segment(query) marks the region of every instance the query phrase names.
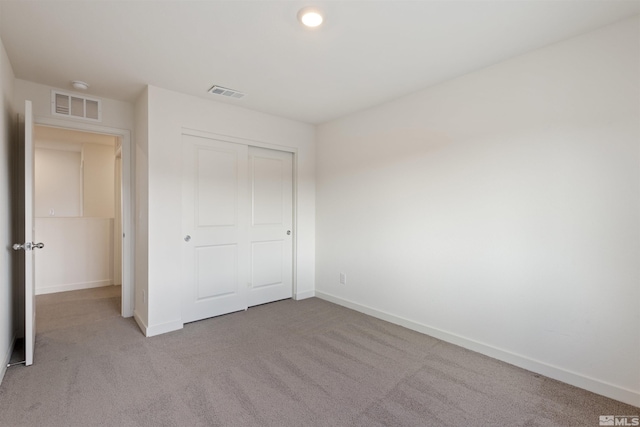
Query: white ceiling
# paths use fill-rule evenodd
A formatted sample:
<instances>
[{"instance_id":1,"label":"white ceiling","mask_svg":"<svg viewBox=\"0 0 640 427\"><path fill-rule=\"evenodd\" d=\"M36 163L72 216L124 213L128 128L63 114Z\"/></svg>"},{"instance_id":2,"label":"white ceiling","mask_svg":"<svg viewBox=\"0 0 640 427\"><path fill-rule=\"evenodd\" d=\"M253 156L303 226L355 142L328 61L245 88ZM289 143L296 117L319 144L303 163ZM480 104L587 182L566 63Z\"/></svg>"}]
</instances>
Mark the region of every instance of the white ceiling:
<instances>
[{"instance_id":1,"label":"white ceiling","mask_svg":"<svg viewBox=\"0 0 640 427\"><path fill-rule=\"evenodd\" d=\"M147 84L210 99L222 100L206 93L214 83L247 93L246 98L221 101L310 123L320 123L373 106L486 66L640 13L640 1L547 1L543 0L461 1L266 1L63 1L0 1L0 33L17 78L71 90L69 82L78 78L91 84L88 94L133 102ZM298 9L309 5L317 6L325 12L325 23L316 30L305 29L295 20Z\"/></svg>"}]
</instances>

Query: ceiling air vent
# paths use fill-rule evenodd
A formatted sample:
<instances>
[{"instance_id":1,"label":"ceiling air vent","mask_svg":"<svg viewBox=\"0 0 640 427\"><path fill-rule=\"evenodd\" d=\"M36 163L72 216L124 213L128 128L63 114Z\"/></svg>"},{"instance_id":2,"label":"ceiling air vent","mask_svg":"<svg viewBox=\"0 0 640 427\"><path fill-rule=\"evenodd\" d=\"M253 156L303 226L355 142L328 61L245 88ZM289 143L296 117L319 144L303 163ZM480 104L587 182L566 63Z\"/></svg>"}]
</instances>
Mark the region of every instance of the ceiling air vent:
<instances>
[{"instance_id":1,"label":"ceiling air vent","mask_svg":"<svg viewBox=\"0 0 640 427\"><path fill-rule=\"evenodd\" d=\"M213 86L208 92L212 94L230 98L234 98L239 99L243 98L246 94L233 89L226 88L219 86Z\"/></svg>"},{"instance_id":2,"label":"ceiling air vent","mask_svg":"<svg viewBox=\"0 0 640 427\"><path fill-rule=\"evenodd\" d=\"M94 121L101 121L101 100L78 95L70 94L53 90L51 102L52 108L52 115L83 119Z\"/></svg>"}]
</instances>

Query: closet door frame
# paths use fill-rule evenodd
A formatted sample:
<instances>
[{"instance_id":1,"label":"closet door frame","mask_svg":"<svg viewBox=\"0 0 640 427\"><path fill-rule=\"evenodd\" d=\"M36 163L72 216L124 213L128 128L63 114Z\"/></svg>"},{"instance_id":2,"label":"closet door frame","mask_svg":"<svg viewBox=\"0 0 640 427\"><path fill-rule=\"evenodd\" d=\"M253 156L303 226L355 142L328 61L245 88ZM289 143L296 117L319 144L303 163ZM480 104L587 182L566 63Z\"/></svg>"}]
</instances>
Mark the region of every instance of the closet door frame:
<instances>
[{"instance_id":1,"label":"closet door frame","mask_svg":"<svg viewBox=\"0 0 640 427\"><path fill-rule=\"evenodd\" d=\"M219 141L243 145L250 147L256 147L292 153L293 157L293 186L292 203L293 207L292 218L292 232L293 236L292 243L292 253L293 257L292 262L292 297L295 301L297 294L297 235L298 189L298 152L297 148L254 140L209 132L183 127L181 133L184 135L206 138Z\"/></svg>"}]
</instances>

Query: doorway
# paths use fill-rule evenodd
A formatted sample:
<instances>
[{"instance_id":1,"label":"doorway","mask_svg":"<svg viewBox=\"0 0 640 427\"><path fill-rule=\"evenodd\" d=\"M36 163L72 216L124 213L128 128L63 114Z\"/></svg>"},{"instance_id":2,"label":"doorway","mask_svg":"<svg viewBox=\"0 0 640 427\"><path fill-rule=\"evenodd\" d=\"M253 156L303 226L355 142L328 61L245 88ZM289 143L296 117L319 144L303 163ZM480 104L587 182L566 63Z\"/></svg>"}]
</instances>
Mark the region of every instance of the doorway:
<instances>
[{"instance_id":1,"label":"doorway","mask_svg":"<svg viewBox=\"0 0 640 427\"><path fill-rule=\"evenodd\" d=\"M111 285L121 285L121 271L116 271L116 253L121 253L122 240L113 234L121 226L116 223L121 217L115 215L116 199L116 155L120 145L119 139L113 136L42 126L34 126L34 148L35 230L38 240L46 242L47 250L42 252L36 264L35 275L35 289L37 295L101 287Z\"/></svg>"},{"instance_id":2,"label":"doorway","mask_svg":"<svg viewBox=\"0 0 640 427\"><path fill-rule=\"evenodd\" d=\"M133 316L132 255L131 209L130 138L128 131L49 119L36 120L35 133L35 175L36 180L35 209L35 227L38 238L47 245L36 264L36 294L40 295L118 285L118 314L127 317Z\"/></svg>"}]
</instances>

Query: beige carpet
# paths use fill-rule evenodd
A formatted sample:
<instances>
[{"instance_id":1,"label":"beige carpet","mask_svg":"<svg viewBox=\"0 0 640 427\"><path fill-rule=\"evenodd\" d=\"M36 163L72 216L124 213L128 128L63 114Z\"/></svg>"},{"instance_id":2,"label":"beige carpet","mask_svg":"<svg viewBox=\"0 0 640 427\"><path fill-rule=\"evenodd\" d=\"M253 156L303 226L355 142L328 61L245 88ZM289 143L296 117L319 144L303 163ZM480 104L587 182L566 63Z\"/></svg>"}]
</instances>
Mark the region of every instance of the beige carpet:
<instances>
[{"instance_id":1,"label":"beige carpet","mask_svg":"<svg viewBox=\"0 0 640 427\"><path fill-rule=\"evenodd\" d=\"M598 426L600 415L636 415L640 410L532 373L446 343L315 298L297 302L287 300L187 325L183 330L151 338L144 338L132 319L119 318L119 290L118 286L37 297L38 329L34 366L10 367L0 388L0 426L483 426Z\"/></svg>"}]
</instances>

